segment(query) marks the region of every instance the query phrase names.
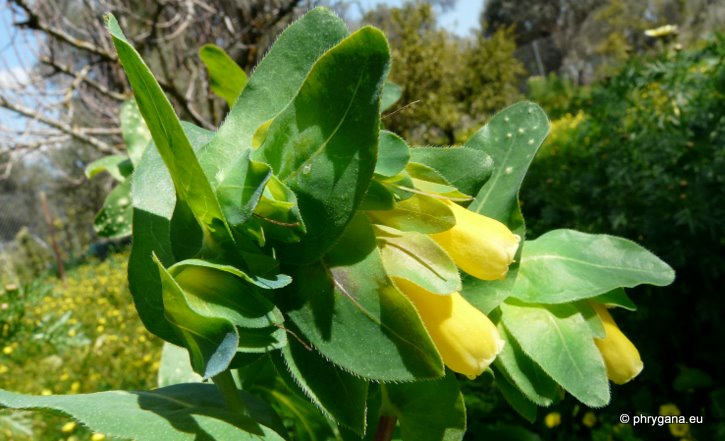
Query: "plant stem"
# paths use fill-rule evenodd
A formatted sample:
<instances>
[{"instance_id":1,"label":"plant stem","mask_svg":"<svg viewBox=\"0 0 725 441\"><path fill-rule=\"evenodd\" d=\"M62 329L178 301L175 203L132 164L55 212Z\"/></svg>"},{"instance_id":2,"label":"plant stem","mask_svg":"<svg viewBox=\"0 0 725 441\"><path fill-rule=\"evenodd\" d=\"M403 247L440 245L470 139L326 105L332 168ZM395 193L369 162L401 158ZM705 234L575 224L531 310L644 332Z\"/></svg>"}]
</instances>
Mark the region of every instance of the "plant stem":
<instances>
[{"instance_id":1,"label":"plant stem","mask_svg":"<svg viewBox=\"0 0 725 441\"><path fill-rule=\"evenodd\" d=\"M390 441L396 426L397 420L396 416L382 415L381 414L378 424L374 439L374 441Z\"/></svg>"},{"instance_id":2,"label":"plant stem","mask_svg":"<svg viewBox=\"0 0 725 441\"><path fill-rule=\"evenodd\" d=\"M225 400L227 405L232 412L238 414L243 415L247 414L246 406L242 399L236 384L229 370L226 370L211 378L222 394Z\"/></svg>"}]
</instances>

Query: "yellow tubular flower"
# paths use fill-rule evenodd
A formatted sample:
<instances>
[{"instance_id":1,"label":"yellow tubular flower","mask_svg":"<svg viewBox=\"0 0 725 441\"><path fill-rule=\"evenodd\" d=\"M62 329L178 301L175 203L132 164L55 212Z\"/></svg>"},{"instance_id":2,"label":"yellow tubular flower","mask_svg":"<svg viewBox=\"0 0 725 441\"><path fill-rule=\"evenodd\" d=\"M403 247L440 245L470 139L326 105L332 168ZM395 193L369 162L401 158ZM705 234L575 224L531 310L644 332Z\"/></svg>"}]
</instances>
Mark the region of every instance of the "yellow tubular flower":
<instances>
[{"instance_id":1,"label":"yellow tubular flower","mask_svg":"<svg viewBox=\"0 0 725 441\"><path fill-rule=\"evenodd\" d=\"M639 374L643 368L643 363L639 353L634 345L622 332L618 327L604 305L593 302L591 304L597 313L603 324L605 335L604 339L595 338L595 343L603 357L609 379L616 384L625 384Z\"/></svg>"},{"instance_id":2,"label":"yellow tubular flower","mask_svg":"<svg viewBox=\"0 0 725 441\"><path fill-rule=\"evenodd\" d=\"M412 302L418 311L427 330L447 366L454 371L465 375L473 379L482 373L493 361L504 345L495 326L487 316L469 303L457 292L447 295L434 294L405 279L395 278L395 284Z\"/></svg>"},{"instance_id":3,"label":"yellow tubular flower","mask_svg":"<svg viewBox=\"0 0 725 441\"><path fill-rule=\"evenodd\" d=\"M458 267L467 273L479 279L486 280L495 280L504 278L519 246L520 237L514 234L503 224L496 220L468 210L451 201L447 201L456 219L456 226L444 232L430 235L451 257Z\"/></svg>"}]
</instances>

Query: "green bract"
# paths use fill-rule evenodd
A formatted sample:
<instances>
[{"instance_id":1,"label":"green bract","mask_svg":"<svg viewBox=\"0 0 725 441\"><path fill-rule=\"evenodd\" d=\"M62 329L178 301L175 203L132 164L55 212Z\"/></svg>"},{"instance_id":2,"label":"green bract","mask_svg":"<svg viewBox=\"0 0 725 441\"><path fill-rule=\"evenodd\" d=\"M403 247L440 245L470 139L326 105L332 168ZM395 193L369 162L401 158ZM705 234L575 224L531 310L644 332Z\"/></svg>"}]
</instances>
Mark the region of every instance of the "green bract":
<instances>
[{"instance_id":1,"label":"green bract","mask_svg":"<svg viewBox=\"0 0 725 441\"><path fill-rule=\"evenodd\" d=\"M503 110L463 146L410 148L402 138L381 128L380 112L400 97L400 87L386 83L391 54L382 32L369 26L350 34L340 19L325 9L314 9L284 31L249 79L217 46L205 46L200 53L212 80L213 90L233 106L217 133L180 121L156 80L110 14L108 28L135 94L135 102L124 107L122 118L130 158L106 157L89 168L89 177L105 168L123 183L110 195L98 222L109 235L122 234L132 215L133 246L129 266L130 290L142 321L153 334L188 351L188 361L169 346L162 361L161 389L151 392L109 392L71 397L32 397L0 391L0 405L15 408L46 408L68 413L84 424L109 435L140 440L179 439L275 439L299 436L353 440L372 436L378 423L398 420L403 440L460 440L465 432L465 406L456 375L446 366L415 306L393 283L393 277L414 283L433 296L445 296L456 292L491 318L506 344L491 367L504 396L525 418L535 419L536 406L551 406L566 391L588 406L603 406L610 401L606 370L593 338L603 338L603 327L587 300L634 308L622 288L646 283L664 286L673 280L673 270L642 247L619 238L558 229L528 243L517 196L530 162L548 132L548 119L535 103L522 102ZM503 280L485 281L460 273L449 253L427 235L449 231L457 224L448 200L501 222L522 239L514 263ZM211 378L218 387L194 383L171 385L176 377L188 381ZM278 412L294 425L291 435L281 423Z\"/></svg>"}]
</instances>

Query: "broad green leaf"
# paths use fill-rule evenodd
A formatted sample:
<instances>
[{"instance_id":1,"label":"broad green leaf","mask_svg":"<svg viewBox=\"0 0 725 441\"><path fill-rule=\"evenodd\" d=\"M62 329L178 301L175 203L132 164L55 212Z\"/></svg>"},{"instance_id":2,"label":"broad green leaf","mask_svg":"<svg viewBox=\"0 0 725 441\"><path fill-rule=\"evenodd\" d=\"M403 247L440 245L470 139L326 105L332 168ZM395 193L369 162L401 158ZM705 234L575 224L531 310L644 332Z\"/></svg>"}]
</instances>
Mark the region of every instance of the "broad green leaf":
<instances>
[{"instance_id":1,"label":"broad green leaf","mask_svg":"<svg viewBox=\"0 0 725 441\"><path fill-rule=\"evenodd\" d=\"M102 172L107 171L117 182L124 182L128 176L133 172L133 165L129 160L129 158L123 155L108 155L94 161L87 165L85 169L85 174L88 179L90 179Z\"/></svg>"},{"instance_id":2,"label":"broad green leaf","mask_svg":"<svg viewBox=\"0 0 725 441\"><path fill-rule=\"evenodd\" d=\"M329 49L348 35L348 31L343 21L332 12L322 8L316 8L306 14L280 34L269 52L256 68L238 99L212 141L199 156L205 171L213 178L215 186L218 182L217 175L236 160L243 149L251 148L253 135L260 125L272 119L285 108L298 92L314 63Z\"/></svg>"},{"instance_id":3,"label":"broad green leaf","mask_svg":"<svg viewBox=\"0 0 725 441\"><path fill-rule=\"evenodd\" d=\"M307 230L299 209L297 197L294 192L275 176L271 175L260 200L254 211L257 221L263 226L265 235L273 240L289 243L297 242L303 239Z\"/></svg>"},{"instance_id":4,"label":"broad green leaf","mask_svg":"<svg viewBox=\"0 0 725 441\"><path fill-rule=\"evenodd\" d=\"M630 311L636 311L637 309L636 305L629 297L625 292L624 288L617 288L607 293L594 297L593 300L599 303L607 305L611 305L619 307L626 309Z\"/></svg>"},{"instance_id":5,"label":"broad green leaf","mask_svg":"<svg viewBox=\"0 0 725 441\"><path fill-rule=\"evenodd\" d=\"M404 170L394 176L388 178L377 175L376 180L385 186L394 196L397 201L406 200L414 195L414 184L411 178L405 170Z\"/></svg>"},{"instance_id":6,"label":"broad green leaf","mask_svg":"<svg viewBox=\"0 0 725 441\"><path fill-rule=\"evenodd\" d=\"M188 351L184 348L165 342L162 348L161 357L157 379L158 387L164 387L184 383L198 383L202 382L203 378L194 372L190 363Z\"/></svg>"},{"instance_id":7,"label":"broad green leaf","mask_svg":"<svg viewBox=\"0 0 725 441\"><path fill-rule=\"evenodd\" d=\"M374 223L380 224L403 231L413 231L425 234L438 233L452 228L456 223L455 218L449 207L440 199L421 194L417 194L407 199L397 202L392 210L378 211L369 211L368 214Z\"/></svg>"},{"instance_id":8,"label":"broad green leaf","mask_svg":"<svg viewBox=\"0 0 725 441\"><path fill-rule=\"evenodd\" d=\"M103 206L94 219L94 229L99 236L110 238L117 238L131 235L132 215L131 188L131 179L122 182L115 187L108 195Z\"/></svg>"},{"instance_id":9,"label":"broad green leaf","mask_svg":"<svg viewBox=\"0 0 725 441\"><path fill-rule=\"evenodd\" d=\"M609 386L603 360L596 346L588 325L575 307L567 304L542 306L526 304L510 299L501 304L502 322L508 332L520 346L523 352L535 362L554 380L581 402L590 407L601 407L608 404L610 397Z\"/></svg>"},{"instance_id":10,"label":"broad green leaf","mask_svg":"<svg viewBox=\"0 0 725 441\"><path fill-rule=\"evenodd\" d=\"M299 268L293 276L294 282L278 296L291 321L300 329L305 339L329 360L346 370L367 379L379 381L412 381L417 379L441 377L444 373L443 364L434 345L410 301L394 287L384 270L371 225L359 214L348 227L344 235L323 262Z\"/></svg>"},{"instance_id":11,"label":"broad green leaf","mask_svg":"<svg viewBox=\"0 0 725 441\"><path fill-rule=\"evenodd\" d=\"M278 247L281 261L308 263L320 258L340 236L366 192L375 166L378 137L380 88L389 68L389 49L384 36L379 30L365 26L328 51L316 62L295 98L274 120L261 147L254 152L254 158L269 164L277 176L296 194L300 211L307 230L306 238L298 243L283 244Z\"/></svg>"},{"instance_id":12,"label":"broad green leaf","mask_svg":"<svg viewBox=\"0 0 725 441\"><path fill-rule=\"evenodd\" d=\"M225 264L221 264L199 259L188 259L180 262L173 265L174 271L178 271L184 267L189 266L205 267L225 272L233 275L260 288L267 289L278 289L288 285L292 282L290 277L284 274L278 274L273 277L267 278L262 278L259 276L251 276L233 266Z\"/></svg>"},{"instance_id":13,"label":"broad green leaf","mask_svg":"<svg viewBox=\"0 0 725 441\"><path fill-rule=\"evenodd\" d=\"M463 290L461 293L469 302L482 311L487 314L494 310L507 298L511 295L511 291L516 279L516 264L512 264L509 268L509 272L505 279L493 281L487 281L476 278L465 273L461 274Z\"/></svg>"},{"instance_id":14,"label":"broad green leaf","mask_svg":"<svg viewBox=\"0 0 725 441\"><path fill-rule=\"evenodd\" d=\"M522 224L523 218L519 222L518 193L531 161L548 133L549 123L547 116L539 106L530 102L521 102L508 107L495 115L489 122L466 142L466 147L485 152L492 157L495 168L490 178L483 186L468 209L499 220L508 225L510 229L515 230Z\"/></svg>"},{"instance_id":15,"label":"broad green leaf","mask_svg":"<svg viewBox=\"0 0 725 441\"><path fill-rule=\"evenodd\" d=\"M524 353L516 341L508 333L500 322L497 327L501 337L506 343L494 362L497 383L502 375L513 385L529 400L537 405L546 407L552 404L557 393L557 384L535 363Z\"/></svg>"},{"instance_id":16,"label":"broad green leaf","mask_svg":"<svg viewBox=\"0 0 725 441\"><path fill-rule=\"evenodd\" d=\"M410 149L404 140L394 133L385 130L381 130L379 135L378 152L377 162L375 166L375 173L387 177L392 177L404 170L410 158Z\"/></svg>"},{"instance_id":17,"label":"broad green leaf","mask_svg":"<svg viewBox=\"0 0 725 441\"><path fill-rule=\"evenodd\" d=\"M592 336L601 339L605 338L606 334L603 324L599 316L591 305L588 300L581 300L570 303L577 308L589 327L590 332Z\"/></svg>"},{"instance_id":18,"label":"broad green leaf","mask_svg":"<svg viewBox=\"0 0 725 441\"><path fill-rule=\"evenodd\" d=\"M177 200L173 183L160 155L156 148L148 148L131 178L132 182L133 221L133 240L129 265L129 287L133 296L135 305L141 319L148 330L163 339L177 345L183 344L163 313L161 286L158 270L151 257L153 252L165 266L169 266L179 259L174 255L171 242L172 228L171 220L174 216ZM212 133L187 123L181 123L195 151L211 139ZM201 241L201 237L195 237L196 232L184 230L174 237L182 237L183 241L176 240L176 244Z\"/></svg>"},{"instance_id":19,"label":"broad green leaf","mask_svg":"<svg viewBox=\"0 0 725 441\"><path fill-rule=\"evenodd\" d=\"M536 420L538 408L536 404L528 398L515 386L507 379L505 375L497 375L495 380L498 388L504 398L514 410L526 420L532 423Z\"/></svg>"},{"instance_id":20,"label":"broad green leaf","mask_svg":"<svg viewBox=\"0 0 725 441\"><path fill-rule=\"evenodd\" d=\"M634 242L621 238L605 235L595 235L569 230L553 230L534 240L526 242L522 257L518 276L512 296L528 302L545 303L562 303L600 295L620 287L632 287L642 284L649 284L663 286L670 284L674 279L674 270L653 254Z\"/></svg>"},{"instance_id":21,"label":"broad green leaf","mask_svg":"<svg viewBox=\"0 0 725 441\"><path fill-rule=\"evenodd\" d=\"M376 237L386 271L389 276L404 278L435 294L449 294L461 290L461 282L457 267L445 251L434 241L426 235L414 232L405 232L382 226L375 226Z\"/></svg>"},{"instance_id":22,"label":"broad green leaf","mask_svg":"<svg viewBox=\"0 0 725 441\"><path fill-rule=\"evenodd\" d=\"M411 160L425 165L434 169L452 185L465 194L475 195L490 176L494 167L492 158L484 151L467 147L416 147L411 150Z\"/></svg>"},{"instance_id":23,"label":"broad green leaf","mask_svg":"<svg viewBox=\"0 0 725 441\"><path fill-rule=\"evenodd\" d=\"M151 134L141 114L135 101L132 99L123 103L120 110L120 120L123 139L131 162L135 168L141 159L145 150L152 139Z\"/></svg>"},{"instance_id":24,"label":"broad green leaf","mask_svg":"<svg viewBox=\"0 0 725 441\"><path fill-rule=\"evenodd\" d=\"M460 392L455 374L449 371L446 376L438 380L399 384L387 384L383 385L387 394L387 398L399 420L403 440L430 441L455 441L462 440L466 429L466 414L463 396Z\"/></svg>"},{"instance_id":25,"label":"broad green leaf","mask_svg":"<svg viewBox=\"0 0 725 441\"><path fill-rule=\"evenodd\" d=\"M294 339L290 339L288 346L282 349L282 364L281 369L286 369L292 377L295 383L303 392L322 412L331 417L334 421L347 427L362 435L365 431L368 383L362 379L342 370L328 361L321 355L311 348L306 348Z\"/></svg>"},{"instance_id":26,"label":"broad green leaf","mask_svg":"<svg viewBox=\"0 0 725 441\"><path fill-rule=\"evenodd\" d=\"M179 198L187 203L197 219L212 232L222 236L226 233L224 219L218 202L210 184L201 167L193 149L171 104L151 72L140 56L123 34L114 16L107 14L107 25L119 57L132 87L140 111L151 133L154 142L161 155L173 181Z\"/></svg>"},{"instance_id":27,"label":"broad green leaf","mask_svg":"<svg viewBox=\"0 0 725 441\"><path fill-rule=\"evenodd\" d=\"M209 84L212 92L225 100L230 107L232 106L246 85L248 80L246 74L232 58L221 48L213 44L206 44L199 49L199 56L206 68L209 76Z\"/></svg>"},{"instance_id":28,"label":"broad green leaf","mask_svg":"<svg viewBox=\"0 0 725 441\"><path fill-rule=\"evenodd\" d=\"M241 154L235 165L229 168L216 190L221 208L232 230L240 231L245 223L251 218L256 207L272 174L271 170L268 165L250 159L251 150L245 150Z\"/></svg>"},{"instance_id":29,"label":"broad green leaf","mask_svg":"<svg viewBox=\"0 0 725 441\"><path fill-rule=\"evenodd\" d=\"M93 430L114 437L139 441L228 440L284 440L281 436L267 426L278 427L275 421L270 420L268 415L259 411L264 408L262 403L250 395L243 396L252 417L234 414L227 410L221 395L213 385L196 383L175 385L148 392L140 391L114 391L75 395L36 396L19 394L0 390L0 406L16 409L34 409L49 410L66 414ZM259 425L254 419L266 425Z\"/></svg>"},{"instance_id":30,"label":"broad green leaf","mask_svg":"<svg viewBox=\"0 0 725 441\"><path fill-rule=\"evenodd\" d=\"M388 109L392 106L398 101L399 101L402 95L402 88L398 85L389 81L386 81L383 90L381 104L380 108L381 112L382 112Z\"/></svg>"}]
</instances>

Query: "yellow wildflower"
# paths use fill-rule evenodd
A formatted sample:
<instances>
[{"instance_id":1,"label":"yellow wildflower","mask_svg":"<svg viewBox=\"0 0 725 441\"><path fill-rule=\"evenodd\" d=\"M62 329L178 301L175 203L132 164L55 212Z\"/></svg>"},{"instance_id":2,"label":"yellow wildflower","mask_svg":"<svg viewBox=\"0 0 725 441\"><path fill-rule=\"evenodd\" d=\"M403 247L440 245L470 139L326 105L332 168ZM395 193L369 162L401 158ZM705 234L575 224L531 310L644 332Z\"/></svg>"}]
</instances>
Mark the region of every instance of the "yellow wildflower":
<instances>
[{"instance_id":1,"label":"yellow wildflower","mask_svg":"<svg viewBox=\"0 0 725 441\"><path fill-rule=\"evenodd\" d=\"M430 235L450 256L459 268L471 275L482 280L497 280L505 277L517 251L521 237L514 234L503 224L496 220L468 210L452 202L446 201L456 218L456 226L444 232Z\"/></svg>"},{"instance_id":2,"label":"yellow wildflower","mask_svg":"<svg viewBox=\"0 0 725 441\"><path fill-rule=\"evenodd\" d=\"M605 332L605 336L603 339L595 338L595 342L599 350L603 357L609 379L617 384L622 384L626 383L638 375L644 367L639 353L634 345L620 330L607 310L605 306L591 301L591 304L597 313L602 322Z\"/></svg>"},{"instance_id":3,"label":"yellow wildflower","mask_svg":"<svg viewBox=\"0 0 725 441\"><path fill-rule=\"evenodd\" d=\"M469 303L457 292L447 295L434 294L405 279L395 278L395 284L414 304L422 320L445 364L452 370L463 374L472 379L481 374L493 361L504 345L495 326L487 316Z\"/></svg>"},{"instance_id":4,"label":"yellow wildflower","mask_svg":"<svg viewBox=\"0 0 725 441\"><path fill-rule=\"evenodd\" d=\"M582 419L582 423L587 427L591 428L592 427L596 424L598 420L596 416L593 412L589 411L587 412L586 412Z\"/></svg>"},{"instance_id":5,"label":"yellow wildflower","mask_svg":"<svg viewBox=\"0 0 725 441\"><path fill-rule=\"evenodd\" d=\"M556 427L560 425L561 423L561 414L558 412L550 412L545 416L544 421L547 428L551 429Z\"/></svg>"},{"instance_id":6,"label":"yellow wildflower","mask_svg":"<svg viewBox=\"0 0 725 441\"><path fill-rule=\"evenodd\" d=\"M70 433L74 431L77 425L75 421L71 421L66 423L62 426L61 431L64 433Z\"/></svg>"},{"instance_id":7,"label":"yellow wildflower","mask_svg":"<svg viewBox=\"0 0 725 441\"><path fill-rule=\"evenodd\" d=\"M106 437L104 434L100 433L93 433L93 435L91 437L91 441L103 441L107 438Z\"/></svg>"}]
</instances>

